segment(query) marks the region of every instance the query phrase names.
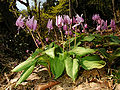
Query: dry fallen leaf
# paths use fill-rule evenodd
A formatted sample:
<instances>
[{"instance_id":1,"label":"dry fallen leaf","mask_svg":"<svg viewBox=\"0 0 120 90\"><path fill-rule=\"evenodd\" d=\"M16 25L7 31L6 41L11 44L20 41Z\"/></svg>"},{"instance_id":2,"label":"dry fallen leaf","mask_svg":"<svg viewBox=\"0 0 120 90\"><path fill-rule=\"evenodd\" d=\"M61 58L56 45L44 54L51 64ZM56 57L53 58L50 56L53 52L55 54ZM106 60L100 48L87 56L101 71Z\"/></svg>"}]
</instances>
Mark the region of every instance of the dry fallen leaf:
<instances>
[{"instance_id":1,"label":"dry fallen leaf","mask_svg":"<svg viewBox=\"0 0 120 90\"><path fill-rule=\"evenodd\" d=\"M35 87L35 90L46 90L46 89L51 87L60 83L60 82L55 81L51 81L49 82L44 84L40 84Z\"/></svg>"}]
</instances>

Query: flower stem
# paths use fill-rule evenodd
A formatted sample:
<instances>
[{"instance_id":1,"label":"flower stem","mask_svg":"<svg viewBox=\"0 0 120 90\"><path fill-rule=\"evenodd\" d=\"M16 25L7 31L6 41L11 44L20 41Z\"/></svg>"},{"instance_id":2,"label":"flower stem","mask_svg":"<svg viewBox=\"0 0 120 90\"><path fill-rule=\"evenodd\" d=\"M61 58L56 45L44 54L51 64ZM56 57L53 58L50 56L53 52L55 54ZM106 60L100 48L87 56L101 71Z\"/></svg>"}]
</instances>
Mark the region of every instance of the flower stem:
<instances>
[{"instance_id":1,"label":"flower stem","mask_svg":"<svg viewBox=\"0 0 120 90\"><path fill-rule=\"evenodd\" d=\"M60 30L62 40L63 48L63 54L64 52L64 46L63 35L62 31Z\"/></svg>"},{"instance_id":2,"label":"flower stem","mask_svg":"<svg viewBox=\"0 0 120 90\"><path fill-rule=\"evenodd\" d=\"M42 50L44 48L44 44L41 38L41 36L38 30L36 30L39 37L42 45Z\"/></svg>"},{"instance_id":3,"label":"flower stem","mask_svg":"<svg viewBox=\"0 0 120 90\"><path fill-rule=\"evenodd\" d=\"M39 48L39 47L33 35L33 34L29 28L30 34L31 34L34 41L37 48Z\"/></svg>"},{"instance_id":4,"label":"flower stem","mask_svg":"<svg viewBox=\"0 0 120 90\"><path fill-rule=\"evenodd\" d=\"M74 48L76 45L76 29L78 28L75 28L75 39Z\"/></svg>"},{"instance_id":5,"label":"flower stem","mask_svg":"<svg viewBox=\"0 0 120 90\"><path fill-rule=\"evenodd\" d=\"M68 34L69 46L69 51L70 49L70 39L69 32L69 28L68 30ZM71 24L70 26L70 31L71 29Z\"/></svg>"},{"instance_id":6,"label":"flower stem","mask_svg":"<svg viewBox=\"0 0 120 90\"><path fill-rule=\"evenodd\" d=\"M30 28L26 25L25 25L29 31L32 36L32 37L37 48L39 48L38 44L37 43L33 34L31 31L31 29L28 29Z\"/></svg>"},{"instance_id":7,"label":"flower stem","mask_svg":"<svg viewBox=\"0 0 120 90\"><path fill-rule=\"evenodd\" d=\"M57 34L54 28L55 36L58 43L58 41Z\"/></svg>"}]
</instances>

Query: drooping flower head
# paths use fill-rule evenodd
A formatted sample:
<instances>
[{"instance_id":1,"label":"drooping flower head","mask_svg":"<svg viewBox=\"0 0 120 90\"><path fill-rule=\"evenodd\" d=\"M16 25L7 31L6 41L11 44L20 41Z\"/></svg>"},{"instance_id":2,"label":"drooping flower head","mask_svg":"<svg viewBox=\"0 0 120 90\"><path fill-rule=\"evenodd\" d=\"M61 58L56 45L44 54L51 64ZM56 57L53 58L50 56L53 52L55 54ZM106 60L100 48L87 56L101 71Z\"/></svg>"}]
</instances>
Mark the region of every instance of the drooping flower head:
<instances>
[{"instance_id":1,"label":"drooping flower head","mask_svg":"<svg viewBox=\"0 0 120 90\"><path fill-rule=\"evenodd\" d=\"M30 18L29 16L26 22L26 24L28 28L34 30L32 31L36 30L37 26L37 20L34 19L34 15L30 20Z\"/></svg>"},{"instance_id":2,"label":"drooping flower head","mask_svg":"<svg viewBox=\"0 0 120 90\"><path fill-rule=\"evenodd\" d=\"M67 26L66 23L63 27L63 31L64 29L66 32L67 28Z\"/></svg>"},{"instance_id":3,"label":"drooping flower head","mask_svg":"<svg viewBox=\"0 0 120 90\"><path fill-rule=\"evenodd\" d=\"M47 38L45 38L46 42L48 42L50 40Z\"/></svg>"},{"instance_id":4,"label":"drooping flower head","mask_svg":"<svg viewBox=\"0 0 120 90\"><path fill-rule=\"evenodd\" d=\"M82 18L83 14L81 14L81 18L77 13L76 18L76 23L80 24L80 23L84 22L84 19Z\"/></svg>"},{"instance_id":5,"label":"drooping flower head","mask_svg":"<svg viewBox=\"0 0 120 90\"><path fill-rule=\"evenodd\" d=\"M101 27L102 30L107 30L108 28L107 24L107 20L105 21L104 21L102 26Z\"/></svg>"},{"instance_id":6,"label":"drooping flower head","mask_svg":"<svg viewBox=\"0 0 120 90\"><path fill-rule=\"evenodd\" d=\"M92 18L94 21L100 19L100 18L99 14L96 14L92 16Z\"/></svg>"},{"instance_id":7,"label":"drooping flower head","mask_svg":"<svg viewBox=\"0 0 120 90\"><path fill-rule=\"evenodd\" d=\"M73 19L73 24L76 23L76 20L74 16Z\"/></svg>"},{"instance_id":8,"label":"drooping flower head","mask_svg":"<svg viewBox=\"0 0 120 90\"><path fill-rule=\"evenodd\" d=\"M47 29L48 27L49 31L48 30L49 34L51 29L53 29L52 22L53 21L49 19L47 25Z\"/></svg>"},{"instance_id":9,"label":"drooping flower head","mask_svg":"<svg viewBox=\"0 0 120 90\"><path fill-rule=\"evenodd\" d=\"M82 18L83 14L81 14L81 18L77 13L76 18L77 19L73 21L77 23L72 27L74 31L75 27L76 27L80 25L80 24L84 22L84 19Z\"/></svg>"},{"instance_id":10,"label":"drooping flower head","mask_svg":"<svg viewBox=\"0 0 120 90\"><path fill-rule=\"evenodd\" d=\"M72 19L70 19L70 17L68 15L64 15L64 24L68 24L68 25L72 24Z\"/></svg>"},{"instance_id":11,"label":"drooping flower head","mask_svg":"<svg viewBox=\"0 0 120 90\"><path fill-rule=\"evenodd\" d=\"M115 30L116 29L115 20L112 20L111 18L110 27L113 29L111 30Z\"/></svg>"},{"instance_id":12,"label":"drooping flower head","mask_svg":"<svg viewBox=\"0 0 120 90\"><path fill-rule=\"evenodd\" d=\"M62 16L58 15L60 16L56 16L56 27L57 25L59 29L60 28L63 26L64 22Z\"/></svg>"},{"instance_id":13,"label":"drooping flower head","mask_svg":"<svg viewBox=\"0 0 120 90\"><path fill-rule=\"evenodd\" d=\"M16 26L18 26L18 29L23 28L24 28L24 21L25 17L22 18L22 13L16 21Z\"/></svg>"}]
</instances>

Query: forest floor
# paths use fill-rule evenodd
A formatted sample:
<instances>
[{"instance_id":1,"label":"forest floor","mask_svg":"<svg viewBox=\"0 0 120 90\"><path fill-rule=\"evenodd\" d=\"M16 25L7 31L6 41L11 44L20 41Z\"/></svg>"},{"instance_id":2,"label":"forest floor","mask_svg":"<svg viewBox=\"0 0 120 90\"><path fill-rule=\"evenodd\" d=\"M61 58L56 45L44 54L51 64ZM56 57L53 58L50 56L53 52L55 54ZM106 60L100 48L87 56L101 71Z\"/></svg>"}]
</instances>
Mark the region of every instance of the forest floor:
<instances>
[{"instance_id":1,"label":"forest floor","mask_svg":"<svg viewBox=\"0 0 120 90\"><path fill-rule=\"evenodd\" d=\"M89 71L81 70L81 73L80 71L79 76L75 82L71 81L73 80L65 74L61 76L61 77L56 80L50 78L46 68L40 66L36 67L32 74L29 77L29 78L15 88L15 84L20 77L20 76L22 72L14 73L11 72L11 71L15 66L19 64L17 61L19 61L19 60L11 58L12 57L6 57L6 55L2 54L0 54L0 70L1 68L0 77L0 90L120 90L120 84L116 83L115 83L113 78L109 76L107 76L106 71L103 67L103 69L94 69Z\"/></svg>"}]
</instances>

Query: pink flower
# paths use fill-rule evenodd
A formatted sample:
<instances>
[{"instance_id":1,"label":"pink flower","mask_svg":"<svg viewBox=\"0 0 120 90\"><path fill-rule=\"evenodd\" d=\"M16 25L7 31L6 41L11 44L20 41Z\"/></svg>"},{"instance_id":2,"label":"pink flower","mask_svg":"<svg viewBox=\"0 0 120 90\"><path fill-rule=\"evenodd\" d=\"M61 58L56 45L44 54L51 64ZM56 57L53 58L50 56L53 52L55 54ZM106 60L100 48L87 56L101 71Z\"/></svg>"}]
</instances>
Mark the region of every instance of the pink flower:
<instances>
[{"instance_id":1,"label":"pink flower","mask_svg":"<svg viewBox=\"0 0 120 90\"><path fill-rule=\"evenodd\" d=\"M100 30L101 26L100 24L99 26L97 26L96 30Z\"/></svg>"},{"instance_id":2,"label":"pink flower","mask_svg":"<svg viewBox=\"0 0 120 90\"><path fill-rule=\"evenodd\" d=\"M47 28L50 30L51 29L53 29L52 22L53 21L49 19L47 24Z\"/></svg>"},{"instance_id":3,"label":"pink flower","mask_svg":"<svg viewBox=\"0 0 120 90\"><path fill-rule=\"evenodd\" d=\"M71 18L67 15L64 15L64 23L66 24L70 24L68 25L72 24L72 19L69 19Z\"/></svg>"},{"instance_id":4,"label":"pink flower","mask_svg":"<svg viewBox=\"0 0 120 90\"><path fill-rule=\"evenodd\" d=\"M100 19L100 18L99 14L96 14L92 16L92 18L94 21Z\"/></svg>"},{"instance_id":5,"label":"pink flower","mask_svg":"<svg viewBox=\"0 0 120 90\"><path fill-rule=\"evenodd\" d=\"M63 27L63 30L67 30L67 26L66 23Z\"/></svg>"},{"instance_id":6,"label":"pink flower","mask_svg":"<svg viewBox=\"0 0 120 90\"><path fill-rule=\"evenodd\" d=\"M44 38L46 39L46 41L47 43L49 39L48 38Z\"/></svg>"},{"instance_id":7,"label":"pink flower","mask_svg":"<svg viewBox=\"0 0 120 90\"><path fill-rule=\"evenodd\" d=\"M85 29L83 29L82 32L85 33Z\"/></svg>"},{"instance_id":8,"label":"pink flower","mask_svg":"<svg viewBox=\"0 0 120 90\"><path fill-rule=\"evenodd\" d=\"M115 20L112 20L111 18L110 26L112 30L115 30L116 29Z\"/></svg>"},{"instance_id":9,"label":"pink flower","mask_svg":"<svg viewBox=\"0 0 120 90\"><path fill-rule=\"evenodd\" d=\"M80 24L80 23L84 22L84 19L83 19L81 14L81 18L77 13L76 18L76 23Z\"/></svg>"},{"instance_id":10,"label":"pink flower","mask_svg":"<svg viewBox=\"0 0 120 90\"><path fill-rule=\"evenodd\" d=\"M16 26L18 26L18 29L23 28L24 28L24 21L25 17L22 18L22 13L17 20L16 22Z\"/></svg>"},{"instance_id":11,"label":"pink flower","mask_svg":"<svg viewBox=\"0 0 120 90\"><path fill-rule=\"evenodd\" d=\"M34 19L34 15L30 20L30 18L29 16L26 22L27 27L28 25L28 28L33 30L34 32L36 30L37 26L37 20Z\"/></svg>"},{"instance_id":12,"label":"pink flower","mask_svg":"<svg viewBox=\"0 0 120 90\"><path fill-rule=\"evenodd\" d=\"M70 35L72 35L72 31L70 29L69 34ZM65 35L68 35L68 31L65 31Z\"/></svg>"},{"instance_id":13,"label":"pink flower","mask_svg":"<svg viewBox=\"0 0 120 90\"><path fill-rule=\"evenodd\" d=\"M106 22L104 20L103 25L101 28L103 30L109 29L108 28L107 23L107 19Z\"/></svg>"},{"instance_id":14,"label":"pink flower","mask_svg":"<svg viewBox=\"0 0 120 90\"><path fill-rule=\"evenodd\" d=\"M34 20L33 29L33 31L35 31L37 27L37 20Z\"/></svg>"},{"instance_id":15,"label":"pink flower","mask_svg":"<svg viewBox=\"0 0 120 90\"><path fill-rule=\"evenodd\" d=\"M26 53L30 52L28 51L30 50L26 50Z\"/></svg>"},{"instance_id":16,"label":"pink flower","mask_svg":"<svg viewBox=\"0 0 120 90\"><path fill-rule=\"evenodd\" d=\"M86 29L87 28L87 24L84 24L84 28Z\"/></svg>"},{"instance_id":17,"label":"pink flower","mask_svg":"<svg viewBox=\"0 0 120 90\"><path fill-rule=\"evenodd\" d=\"M73 23L76 23L76 20L74 16L73 19Z\"/></svg>"},{"instance_id":18,"label":"pink flower","mask_svg":"<svg viewBox=\"0 0 120 90\"><path fill-rule=\"evenodd\" d=\"M62 17L63 16L58 15L60 16L56 16L56 27L57 25L60 29L63 25L64 21Z\"/></svg>"}]
</instances>

